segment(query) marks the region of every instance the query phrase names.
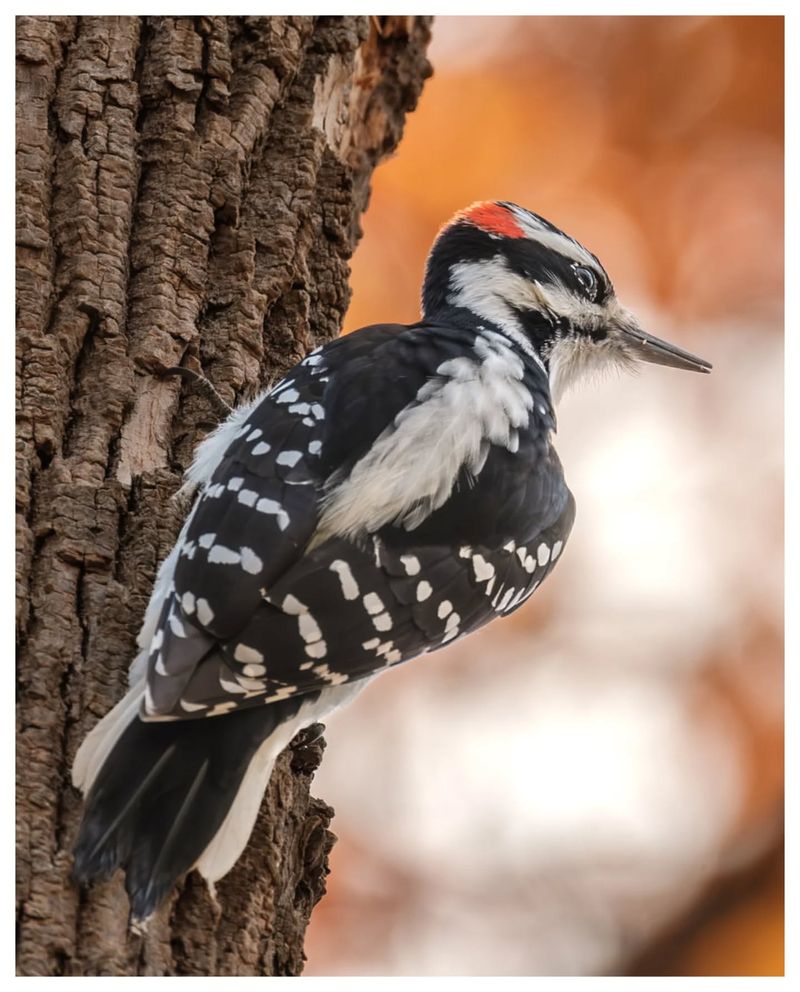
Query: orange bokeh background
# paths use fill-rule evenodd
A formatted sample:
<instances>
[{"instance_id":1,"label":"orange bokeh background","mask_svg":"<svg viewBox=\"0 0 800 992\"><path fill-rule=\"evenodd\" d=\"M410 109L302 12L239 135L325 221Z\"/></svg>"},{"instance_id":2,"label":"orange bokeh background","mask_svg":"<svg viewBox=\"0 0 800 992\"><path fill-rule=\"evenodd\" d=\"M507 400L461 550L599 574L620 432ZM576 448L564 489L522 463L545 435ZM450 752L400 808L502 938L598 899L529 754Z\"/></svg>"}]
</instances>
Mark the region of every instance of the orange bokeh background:
<instances>
[{"instance_id":1,"label":"orange bokeh background","mask_svg":"<svg viewBox=\"0 0 800 992\"><path fill-rule=\"evenodd\" d=\"M352 275L353 299L344 330L382 321L415 321L425 255L439 226L455 211L478 199L509 199L541 213L599 255L623 299L653 331L714 362L710 378L647 368L638 378L591 384L561 404L557 445L578 505L578 521L560 567L529 604L508 620L379 680L328 727L329 748L315 790L337 808L329 892L313 916L307 942L308 974L597 974L772 975L782 973L782 553L783 19L775 17L437 17L430 55L435 69L395 157L378 170Z\"/></svg>"}]
</instances>

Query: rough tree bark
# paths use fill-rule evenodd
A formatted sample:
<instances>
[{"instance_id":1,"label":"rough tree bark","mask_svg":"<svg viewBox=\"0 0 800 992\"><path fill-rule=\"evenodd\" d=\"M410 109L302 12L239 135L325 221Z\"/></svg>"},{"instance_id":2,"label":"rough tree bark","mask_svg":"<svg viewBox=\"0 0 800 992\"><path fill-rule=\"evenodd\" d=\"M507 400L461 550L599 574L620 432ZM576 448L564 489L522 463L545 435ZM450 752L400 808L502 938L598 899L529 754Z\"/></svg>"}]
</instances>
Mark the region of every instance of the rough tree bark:
<instances>
[{"instance_id":1,"label":"rough tree bark","mask_svg":"<svg viewBox=\"0 0 800 992\"><path fill-rule=\"evenodd\" d=\"M295 743L281 759L246 855L219 885L216 906L195 874L153 921L144 939L129 935L121 876L81 894L68 879L80 801L69 783L69 768L81 737L122 695L137 633L158 563L174 540L185 508L172 499L195 446L222 414L208 390L163 372L174 365L203 372L230 405L245 400L317 345L337 335L348 300L347 272L374 166L395 147L428 73L429 19L408 17L23 18L17 21L18 431L17 435L18 837L17 967L20 974L297 974L302 970L304 933L312 908L324 891L332 810L308 794L322 748Z\"/></svg>"}]
</instances>

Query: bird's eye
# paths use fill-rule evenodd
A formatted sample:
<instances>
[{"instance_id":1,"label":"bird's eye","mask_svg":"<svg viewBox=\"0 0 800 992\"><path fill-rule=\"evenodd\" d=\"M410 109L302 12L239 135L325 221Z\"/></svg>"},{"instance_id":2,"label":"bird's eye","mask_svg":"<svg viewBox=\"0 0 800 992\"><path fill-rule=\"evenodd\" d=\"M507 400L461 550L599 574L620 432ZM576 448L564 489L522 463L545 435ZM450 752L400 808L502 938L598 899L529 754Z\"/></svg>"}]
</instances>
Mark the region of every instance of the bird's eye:
<instances>
[{"instance_id":1,"label":"bird's eye","mask_svg":"<svg viewBox=\"0 0 800 992\"><path fill-rule=\"evenodd\" d=\"M598 294L598 283L596 275L591 269L581 266L574 266L574 272L576 277L587 297L590 301L595 302Z\"/></svg>"}]
</instances>

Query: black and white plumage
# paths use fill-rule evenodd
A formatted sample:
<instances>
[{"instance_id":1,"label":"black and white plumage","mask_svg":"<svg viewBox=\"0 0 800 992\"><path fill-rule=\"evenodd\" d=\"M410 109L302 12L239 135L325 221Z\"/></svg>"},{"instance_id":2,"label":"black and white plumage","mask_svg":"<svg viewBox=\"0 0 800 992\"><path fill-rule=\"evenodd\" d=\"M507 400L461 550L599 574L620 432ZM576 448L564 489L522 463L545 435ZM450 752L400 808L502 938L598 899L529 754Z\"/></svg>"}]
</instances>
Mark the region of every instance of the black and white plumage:
<instances>
[{"instance_id":1,"label":"black and white plumage","mask_svg":"<svg viewBox=\"0 0 800 992\"><path fill-rule=\"evenodd\" d=\"M423 292L423 319L413 326L377 324L315 350L273 389L237 411L200 445L187 480L199 493L175 547L161 567L141 631L128 694L85 739L74 762L73 781L88 797L75 852L75 876L85 882L124 866L133 919L145 919L181 875L194 865L212 882L230 870L248 840L275 758L297 732L353 697L374 674L436 648L518 608L546 577L562 552L574 519L574 504L552 443L555 398L577 376L594 367L642 359L706 372L709 364L643 333L617 301L607 275L594 255L543 219L511 203L474 204L443 229L429 256Z\"/></svg>"}]
</instances>

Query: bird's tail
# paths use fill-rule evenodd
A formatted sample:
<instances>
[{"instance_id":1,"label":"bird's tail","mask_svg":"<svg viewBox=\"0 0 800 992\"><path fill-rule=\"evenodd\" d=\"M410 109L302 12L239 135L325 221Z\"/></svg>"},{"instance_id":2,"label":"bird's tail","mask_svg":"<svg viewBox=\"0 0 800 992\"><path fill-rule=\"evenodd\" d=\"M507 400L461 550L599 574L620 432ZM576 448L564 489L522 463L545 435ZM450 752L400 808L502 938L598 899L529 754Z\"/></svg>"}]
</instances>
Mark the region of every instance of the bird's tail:
<instances>
[{"instance_id":1,"label":"bird's tail","mask_svg":"<svg viewBox=\"0 0 800 992\"><path fill-rule=\"evenodd\" d=\"M75 759L72 781L87 794L85 808L74 851L73 876L80 884L108 876L118 867L124 867L133 921L145 920L163 900L179 876L195 865L211 881L223 876L235 862L249 838L275 758L303 723L297 716L304 700L295 698L211 718L145 723L137 715L142 686L135 687L85 739Z\"/></svg>"}]
</instances>

